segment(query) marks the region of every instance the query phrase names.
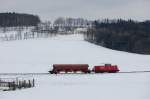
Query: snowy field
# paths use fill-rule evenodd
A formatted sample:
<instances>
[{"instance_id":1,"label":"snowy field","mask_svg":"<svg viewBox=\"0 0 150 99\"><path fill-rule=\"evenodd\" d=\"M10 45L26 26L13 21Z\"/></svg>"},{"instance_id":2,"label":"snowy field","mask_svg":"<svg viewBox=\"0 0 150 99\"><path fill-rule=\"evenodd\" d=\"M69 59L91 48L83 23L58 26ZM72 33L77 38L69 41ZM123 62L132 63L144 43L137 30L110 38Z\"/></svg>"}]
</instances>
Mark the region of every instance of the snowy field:
<instances>
[{"instance_id":1,"label":"snowy field","mask_svg":"<svg viewBox=\"0 0 150 99\"><path fill-rule=\"evenodd\" d=\"M121 71L137 71L150 70L150 55L143 55L127 53L127 52L116 51L105 48L83 41L82 35L69 35L67 36L59 36L51 38L43 39L25 40L6 42L0 42L0 73L46 73L50 69L52 64L59 63L85 63L90 64L91 69L93 65L97 65L103 63L108 63L117 64ZM0 99L150 99L150 73L123 73L109 74L88 74L87 75L83 74L65 74L37 76L33 76L36 80L36 86L35 88L6 92L0 92ZM0 76L1 77L8 77L6 76Z\"/></svg>"},{"instance_id":2,"label":"snowy field","mask_svg":"<svg viewBox=\"0 0 150 99\"><path fill-rule=\"evenodd\" d=\"M125 71L144 70L150 70L150 55L141 55L118 51L112 50L95 45L84 41L82 35L70 35L66 36L59 36L51 38L39 39L23 40L4 42L0 42L0 72L3 73L15 73L19 72L23 73L29 72L27 73L40 72L45 72L45 73L49 70L51 65L57 63L83 63L90 64L90 67L103 63L108 63L117 64L119 67L121 71Z\"/></svg>"},{"instance_id":3,"label":"snowy field","mask_svg":"<svg viewBox=\"0 0 150 99\"><path fill-rule=\"evenodd\" d=\"M55 75L39 76L35 77L36 79L36 87L30 89L26 89L8 92L0 92L0 99L150 99L150 74L148 73L141 73L137 74L95 74L91 75L87 74L87 75L82 74L80 75L76 74L68 75L65 74L61 75Z\"/></svg>"}]
</instances>

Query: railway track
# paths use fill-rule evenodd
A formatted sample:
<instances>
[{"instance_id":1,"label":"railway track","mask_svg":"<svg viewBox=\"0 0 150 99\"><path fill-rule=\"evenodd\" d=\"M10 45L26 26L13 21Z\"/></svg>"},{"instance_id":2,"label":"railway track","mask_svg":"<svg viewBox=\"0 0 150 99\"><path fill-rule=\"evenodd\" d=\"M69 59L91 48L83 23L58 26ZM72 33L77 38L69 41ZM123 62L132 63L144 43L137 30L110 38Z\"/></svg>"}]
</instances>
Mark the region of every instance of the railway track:
<instances>
[{"instance_id":1,"label":"railway track","mask_svg":"<svg viewBox=\"0 0 150 99\"><path fill-rule=\"evenodd\" d=\"M10 76L21 75L25 76L28 75L49 75L49 73L0 73L0 75Z\"/></svg>"},{"instance_id":2,"label":"railway track","mask_svg":"<svg viewBox=\"0 0 150 99\"><path fill-rule=\"evenodd\" d=\"M123 72L117 72L120 73L150 73L150 71L126 71L128 72L125 71Z\"/></svg>"},{"instance_id":3,"label":"railway track","mask_svg":"<svg viewBox=\"0 0 150 99\"><path fill-rule=\"evenodd\" d=\"M56 74L44 73L0 73L0 76L15 76L20 75L24 76L31 75L31 76L38 75L36 76L41 75L54 75ZM150 73L150 71L120 71L122 72L112 73L114 74L123 73L121 74L126 73L124 74L133 73ZM85 73L60 73L63 74L67 75L68 74L68 75L71 74L83 74ZM96 73L99 74L113 74L111 73ZM89 73L92 74L96 74L94 73Z\"/></svg>"}]
</instances>

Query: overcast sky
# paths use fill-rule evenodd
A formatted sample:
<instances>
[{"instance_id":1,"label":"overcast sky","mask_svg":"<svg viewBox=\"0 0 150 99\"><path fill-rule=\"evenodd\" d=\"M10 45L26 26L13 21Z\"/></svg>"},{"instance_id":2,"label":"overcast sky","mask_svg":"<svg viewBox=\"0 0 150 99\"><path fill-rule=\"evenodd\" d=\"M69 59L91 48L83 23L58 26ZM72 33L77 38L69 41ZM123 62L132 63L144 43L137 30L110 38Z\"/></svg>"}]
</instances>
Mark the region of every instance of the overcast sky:
<instances>
[{"instance_id":1,"label":"overcast sky","mask_svg":"<svg viewBox=\"0 0 150 99\"><path fill-rule=\"evenodd\" d=\"M0 12L14 12L27 13L39 15L42 20L53 20L58 17L75 17L73 18L81 17L89 19L98 19L109 18L113 19L116 18L131 19L129 18L136 20L146 20L150 19L150 0L0 0Z\"/></svg>"}]
</instances>

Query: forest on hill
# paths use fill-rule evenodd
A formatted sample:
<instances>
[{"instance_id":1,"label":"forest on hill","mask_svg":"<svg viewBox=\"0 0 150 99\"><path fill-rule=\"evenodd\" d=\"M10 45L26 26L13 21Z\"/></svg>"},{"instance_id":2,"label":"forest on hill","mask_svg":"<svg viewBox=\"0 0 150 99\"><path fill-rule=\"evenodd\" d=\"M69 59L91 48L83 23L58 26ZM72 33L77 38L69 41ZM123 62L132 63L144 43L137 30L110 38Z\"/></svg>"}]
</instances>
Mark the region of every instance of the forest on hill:
<instances>
[{"instance_id":1,"label":"forest on hill","mask_svg":"<svg viewBox=\"0 0 150 99\"><path fill-rule=\"evenodd\" d=\"M8 27L23 26L35 26L40 22L40 18L36 15L26 14L17 13L13 12L14 13L8 12L10 13L0 13L0 27Z\"/></svg>"},{"instance_id":2,"label":"forest on hill","mask_svg":"<svg viewBox=\"0 0 150 99\"><path fill-rule=\"evenodd\" d=\"M93 23L94 27L88 30L87 34L85 35L85 39L90 42L103 46L108 48L117 50L130 52L135 53L146 54L150 54L150 21L138 22L139 21L128 20L124 20L120 19L116 20L112 20L106 19L107 20L99 21L94 21Z\"/></svg>"},{"instance_id":3,"label":"forest on hill","mask_svg":"<svg viewBox=\"0 0 150 99\"><path fill-rule=\"evenodd\" d=\"M48 22L43 23L37 15L19 13L11 12L8 13L0 13L0 28L1 26L5 32L7 30L4 28L11 27L21 27L25 26L26 27L35 26L35 29L31 32L36 32L38 36L41 33L45 33L46 35L52 33L59 33L57 32L66 33L72 33L70 32L71 30L73 34L76 28L87 28L87 32L83 34L85 34L85 40L107 48L123 51L135 53L144 54L150 54L150 20L145 21L141 22L132 20L126 20L120 19L110 20L108 19L92 21L80 18L74 19L76 18L59 18L54 21L54 23ZM16 36L10 37L6 36L5 34L4 38L12 38L16 39ZM31 35L30 34L32 33L27 33L23 34L25 38L27 34ZM16 34L18 35L22 34L20 33L22 32L17 32L21 34ZM69 32L68 31L68 27L69 29L70 27Z\"/></svg>"}]
</instances>

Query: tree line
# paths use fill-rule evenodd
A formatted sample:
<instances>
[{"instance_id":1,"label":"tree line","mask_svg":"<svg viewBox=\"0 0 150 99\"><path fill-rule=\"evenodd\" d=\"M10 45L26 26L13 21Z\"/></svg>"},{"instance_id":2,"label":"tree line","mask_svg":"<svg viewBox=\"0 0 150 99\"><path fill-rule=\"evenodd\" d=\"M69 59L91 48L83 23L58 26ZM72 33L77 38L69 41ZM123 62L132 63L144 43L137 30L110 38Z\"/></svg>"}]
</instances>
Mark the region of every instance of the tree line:
<instances>
[{"instance_id":1,"label":"tree line","mask_svg":"<svg viewBox=\"0 0 150 99\"><path fill-rule=\"evenodd\" d=\"M0 13L0 27L8 27L23 26L36 26L39 22L40 24L40 19L37 15L25 14L18 13L12 12L14 13L9 12L7 13Z\"/></svg>"},{"instance_id":2,"label":"tree line","mask_svg":"<svg viewBox=\"0 0 150 99\"><path fill-rule=\"evenodd\" d=\"M148 21L140 22L132 20L121 20L123 19L113 20L106 19L102 21L100 21L98 20L93 22L93 27L89 29L86 35L85 36L85 40L108 48L117 50L130 52L134 53L145 54L150 54L150 21L146 20Z\"/></svg>"},{"instance_id":3,"label":"tree line","mask_svg":"<svg viewBox=\"0 0 150 99\"><path fill-rule=\"evenodd\" d=\"M17 13L13 12L14 13L8 12L10 13L0 13L0 26L4 32L7 31L8 27L19 27L17 34L8 36L6 34L3 38L4 38L8 40L11 39L11 40L23 38L25 39L33 37L40 37L44 35L44 37L48 36L52 33L56 33L64 31L64 32L68 31L72 31L76 28L83 27L89 28L86 34L85 35L85 40L105 47L117 50L130 52L144 54L150 54L150 22L149 20L141 22L136 21L132 20L124 20L120 19L114 20L108 20L110 19L91 21L80 18L59 18L55 20L53 24L50 22L41 22L40 18L36 15L26 14ZM34 29L33 29L28 33L22 33L20 27L29 27L34 25ZM73 29L72 25L73 26L75 27Z\"/></svg>"}]
</instances>

